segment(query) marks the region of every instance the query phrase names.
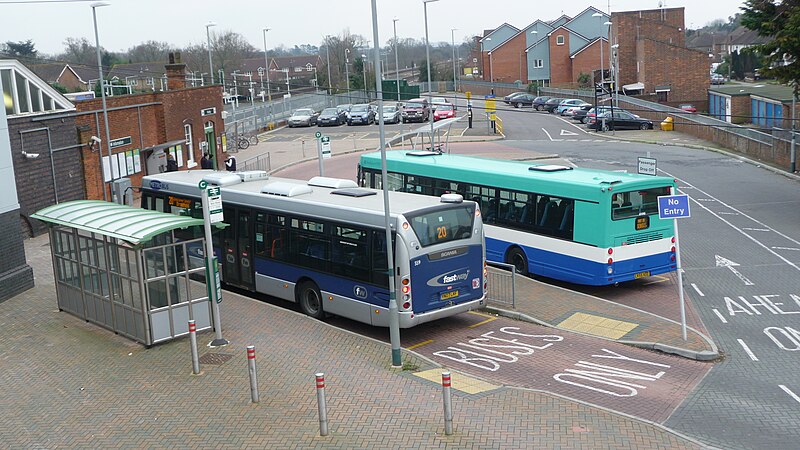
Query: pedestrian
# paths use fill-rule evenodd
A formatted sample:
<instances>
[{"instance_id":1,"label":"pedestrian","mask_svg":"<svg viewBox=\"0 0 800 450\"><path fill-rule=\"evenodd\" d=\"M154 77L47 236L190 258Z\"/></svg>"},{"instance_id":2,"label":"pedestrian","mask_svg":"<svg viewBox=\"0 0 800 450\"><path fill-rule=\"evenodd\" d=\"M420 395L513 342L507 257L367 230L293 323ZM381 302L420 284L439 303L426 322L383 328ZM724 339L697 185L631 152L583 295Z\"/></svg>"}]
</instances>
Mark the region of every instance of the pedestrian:
<instances>
[{"instance_id":1,"label":"pedestrian","mask_svg":"<svg viewBox=\"0 0 800 450\"><path fill-rule=\"evenodd\" d=\"M229 171L236 171L236 158L233 156L229 155L225 162L226 170Z\"/></svg>"},{"instance_id":2,"label":"pedestrian","mask_svg":"<svg viewBox=\"0 0 800 450\"><path fill-rule=\"evenodd\" d=\"M178 166L177 162L174 157L170 152L169 150L165 150L166 156L166 170L167 172L171 172L178 171Z\"/></svg>"},{"instance_id":3,"label":"pedestrian","mask_svg":"<svg viewBox=\"0 0 800 450\"><path fill-rule=\"evenodd\" d=\"M213 162L207 152L203 152L203 156L201 159L201 168L204 169L213 169Z\"/></svg>"}]
</instances>

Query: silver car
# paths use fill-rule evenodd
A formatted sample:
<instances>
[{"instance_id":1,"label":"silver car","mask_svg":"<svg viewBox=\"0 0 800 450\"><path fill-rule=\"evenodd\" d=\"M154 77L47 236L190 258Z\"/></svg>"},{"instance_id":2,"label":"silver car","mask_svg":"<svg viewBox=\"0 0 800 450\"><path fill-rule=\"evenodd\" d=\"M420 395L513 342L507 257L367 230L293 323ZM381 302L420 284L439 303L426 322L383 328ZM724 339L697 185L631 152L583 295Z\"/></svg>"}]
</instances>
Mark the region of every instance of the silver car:
<instances>
[{"instance_id":1,"label":"silver car","mask_svg":"<svg viewBox=\"0 0 800 450\"><path fill-rule=\"evenodd\" d=\"M402 116L402 110L395 105L390 105L388 106L383 106L382 116L383 116L384 123L388 123L395 124L400 123Z\"/></svg>"},{"instance_id":2,"label":"silver car","mask_svg":"<svg viewBox=\"0 0 800 450\"><path fill-rule=\"evenodd\" d=\"M318 113L312 109L308 108L303 108L296 110L288 120L288 127L307 126L309 127L317 124Z\"/></svg>"}]
</instances>

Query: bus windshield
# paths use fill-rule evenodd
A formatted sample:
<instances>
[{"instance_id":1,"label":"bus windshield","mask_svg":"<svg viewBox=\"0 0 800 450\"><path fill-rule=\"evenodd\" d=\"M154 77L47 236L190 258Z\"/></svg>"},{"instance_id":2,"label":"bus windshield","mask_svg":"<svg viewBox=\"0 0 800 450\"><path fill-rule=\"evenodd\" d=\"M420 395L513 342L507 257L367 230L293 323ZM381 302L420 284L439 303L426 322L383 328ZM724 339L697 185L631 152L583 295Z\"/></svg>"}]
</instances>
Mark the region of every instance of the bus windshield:
<instances>
[{"instance_id":1,"label":"bus windshield","mask_svg":"<svg viewBox=\"0 0 800 450\"><path fill-rule=\"evenodd\" d=\"M634 217L641 215L649 215L658 213L657 197L660 196L670 195L670 187L659 187L635 191L615 193L612 198L612 219L617 220Z\"/></svg>"},{"instance_id":2,"label":"bus windshield","mask_svg":"<svg viewBox=\"0 0 800 450\"><path fill-rule=\"evenodd\" d=\"M474 206L468 206L441 210L441 209L431 212L424 212L418 215L410 216L406 216L410 223L411 227L419 239L422 247L426 247L431 245L463 239L467 239L472 236L472 232L474 217Z\"/></svg>"}]
</instances>

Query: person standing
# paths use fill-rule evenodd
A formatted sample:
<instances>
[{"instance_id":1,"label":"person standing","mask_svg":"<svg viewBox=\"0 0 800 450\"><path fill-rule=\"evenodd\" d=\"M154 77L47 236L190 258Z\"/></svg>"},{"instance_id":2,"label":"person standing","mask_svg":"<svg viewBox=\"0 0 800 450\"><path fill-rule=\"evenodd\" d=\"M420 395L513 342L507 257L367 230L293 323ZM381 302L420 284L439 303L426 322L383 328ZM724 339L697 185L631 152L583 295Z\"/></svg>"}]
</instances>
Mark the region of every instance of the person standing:
<instances>
[{"instance_id":1,"label":"person standing","mask_svg":"<svg viewBox=\"0 0 800 450\"><path fill-rule=\"evenodd\" d=\"M169 150L165 150L166 156L166 170L167 172L171 172L178 171L178 166L177 162L175 158Z\"/></svg>"},{"instance_id":2,"label":"person standing","mask_svg":"<svg viewBox=\"0 0 800 450\"><path fill-rule=\"evenodd\" d=\"M202 157L201 160L201 168L204 169L213 169L213 162L209 156L208 152L204 152Z\"/></svg>"},{"instance_id":3,"label":"person standing","mask_svg":"<svg viewBox=\"0 0 800 450\"><path fill-rule=\"evenodd\" d=\"M236 171L236 158L233 156L228 156L228 157L225 162L226 170L229 171Z\"/></svg>"}]
</instances>

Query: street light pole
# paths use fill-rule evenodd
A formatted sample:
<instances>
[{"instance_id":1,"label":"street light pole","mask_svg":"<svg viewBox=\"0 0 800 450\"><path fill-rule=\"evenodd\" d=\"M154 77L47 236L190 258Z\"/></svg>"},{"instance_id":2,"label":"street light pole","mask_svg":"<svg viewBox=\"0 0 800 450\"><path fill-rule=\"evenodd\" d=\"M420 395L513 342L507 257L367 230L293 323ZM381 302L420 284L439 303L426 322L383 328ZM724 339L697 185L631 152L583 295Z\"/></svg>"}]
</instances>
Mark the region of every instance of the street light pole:
<instances>
[{"instance_id":1,"label":"street light pole","mask_svg":"<svg viewBox=\"0 0 800 450\"><path fill-rule=\"evenodd\" d=\"M427 4L438 1L439 0L423 0L424 10L425 31L426 45L427 74L429 106L433 111L432 99L433 89L432 90L431 71L429 47L429 39L427 15ZM434 122L433 117L429 117L430 125L430 134L431 150L434 149L433 141L434 137Z\"/></svg>"},{"instance_id":2,"label":"street light pole","mask_svg":"<svg viewBox=\"0 0 800 450\"><path fill-rule=\"evenodd\" d=\"M394 47L396 70L396 74L397 96L397 101L401 101L400 90L399 68L398 55L398 46L396 28L396 24L399 19L397 18L393 18L394 42Z\"/></svg>"},{"instance_id":3,"label":"street light pole","mask_svg":"<svg viewBox=\"0 0 800 450\"><path fill-rule=\"evenodd\" d=\"M492 94L494 94L494 90L493 81L494 83L493 76L493 70L492 57L492 53L490 50L488 53L490 65L490 83Z\"/></svg>"},{"instance_id":4,"label":"street light pole","mask_svg":"<svg viewBox=\"0 0 800 450\"><path fill-rule=\"evenodd\" d=\"M327 65L328 87L328 95L333 95L331 76L330 59L329 49L330 45L330 36L326 34L326 53Z\"/></svg>"},{"instance_id":5,"label":"street light pole","mask_svg":"<svg viewBox=\"0 0 800 450\"><path fill-rule=\"evenodd\" d=\"M210 22L206 24L207 34L207 44L208 58L210 70L211 84L214 84L213 76L214 70L213 72L213 67L211 54L210 31L210 27L216 26L216 23Z\"/></svg>"},{"instance_id":6,"label":"street light pole","mask_svg":"<svg viewBox=\"0 0 800 450\"><path fill-rule=\"evenodd\" d=\"M348 54L351 51L347 48L345 48L345 60L346 82L346 86L348 98L349 99L350 93L350 89L349 70L349 61Z\"/></svg>"},{"instance_id":7,"label":"street light pole","mask_svg":"<svg viewBox=\"0 0 800 450\"><path fill-rule=\"evenodd\" d=\"M263 31L264 50L265 64L265 72L267 79L267 89L268 99L271 103L270 80L270 76L269 69L270 71L269 65L270 66L267 53L267 32L271 30L270 28L264 28Z\"/></svg>"},{"instance_id":8,"label":"street light pole","mask_svg":"<svg viewBox=\"0 0 800 450\"><path fill-rule=\"evenodd\" d=\"M604 62L603 52L603 48L602 37L601 35L599 40L600 50L600 61L601 65L600 69L600 83L601 87L603 86L604 74L604 67L603 60ZM592 14L592 17L598 17L602 18L603 14L599 12L597 12Z\"/></svg>"},{"instance_id":9,"label":"street light pole","mask_svg":"<svg viewBox=\"0 0 800 450\"><path fill-rule=\"evenodd\" d=\"M455 52L454 35L454 31L459 30L456 28L452 28L451 31L451 41L452 51L453 65L454 87L454 91L458 93L457 87L457 83L456 60Z\"/></svg>"},{"instance_id":10,"label":"street light pole","mask_svg":"<svg viewBox=\"0 0 800 450\"><path fill-rule=\"evenodd\" d=\"M369 95L367 87L367 55L363 54L361 55L362 59L362 72L364 80L364 87L366 99L367 104L369 101Z\"/></svg>"},{"instance_id":11,"label":"street light pole","mask_svg":"<svg viewBox=\"0 0 800 450\"><path fill-rule=\"evenodd\" d=\"M102 107L104 120L106 142L109 160L112 158L112 151L109 124L103 72L98 30L96 16L96 8L110 5L107 3L101 2L91 3L96 44L96 56L98 68L99 81L101 88ZM107 200L107 190L105 184L103 190L104 196L104 200ZM113 171L109 170L109 181L113 181ZM121 198L119 202L123 202Z\"/></svg>"}]
</instances>

